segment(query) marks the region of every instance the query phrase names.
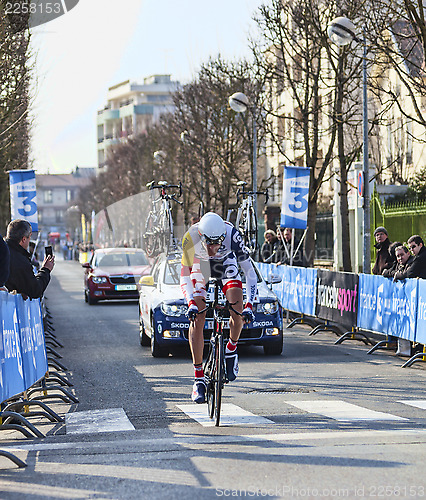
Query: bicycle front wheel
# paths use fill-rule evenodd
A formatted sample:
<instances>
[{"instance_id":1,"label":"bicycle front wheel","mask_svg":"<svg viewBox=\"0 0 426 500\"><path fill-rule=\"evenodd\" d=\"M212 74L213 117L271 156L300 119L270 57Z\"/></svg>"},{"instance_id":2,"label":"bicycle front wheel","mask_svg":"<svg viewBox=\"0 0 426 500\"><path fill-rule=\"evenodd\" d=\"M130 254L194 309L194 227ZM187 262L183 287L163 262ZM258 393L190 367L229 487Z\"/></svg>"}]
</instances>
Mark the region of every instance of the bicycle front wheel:
<instances>
[{"instance_id":1,"label":"bicycle front wheel","mask_svg":"<svg viewBox=\"0 0 426 500\"><path fill-rule=\"evenodd\" d=\"M210 339L209 347L209 351L204 367L204 373L206 378L207 386L207 393L208 415L211 420L214 416L215 400L215 390L216 368L215 358L216 354L216 338Z\"/></svg>"},{"instance_id":2,"label":"bicycle front wheel","mask_svg":"<svg viewBox=\"0 0 426 500\"><path fill-rule=\"evenodd\" d=\"M216 350L215 363L216 379L214 399L214 410L215 426L219 426L220 422L221 405L222 393L224 377L224 339L222 335L219 335L215 338L217 339Z\"/></svg>"}]
</instances>

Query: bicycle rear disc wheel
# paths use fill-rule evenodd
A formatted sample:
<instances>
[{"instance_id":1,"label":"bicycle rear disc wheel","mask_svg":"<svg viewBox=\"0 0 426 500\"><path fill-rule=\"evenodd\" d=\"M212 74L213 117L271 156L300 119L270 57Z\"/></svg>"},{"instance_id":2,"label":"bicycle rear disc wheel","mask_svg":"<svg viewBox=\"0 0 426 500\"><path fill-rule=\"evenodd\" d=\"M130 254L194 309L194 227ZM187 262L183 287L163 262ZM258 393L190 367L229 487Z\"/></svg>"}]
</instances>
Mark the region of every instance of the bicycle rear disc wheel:
<instances>
[{"instance_id":1,"label":"bicycle rear disc wheel","mask_svg":"<svg viewBox=\"0 0 426 500\"><path fill-rule=\"evenodd\" d=\"M247 235L248 247L250 255L254 255L258 247L258 236L257 219L253 207L249 207L247 223Z\"/></svg>"},{"instance_id":2,"label":"bicycle rear disc wheel","mask_svg":"<svg viewBox=\"0 0 426 500\"><path fill-rule=\"evenodd\" d=\"M216 347L215 366L216 376L215 385L214 404L214 408L215 426L219 426L220 422L221 405L222 393L224 374L224 339L222 335L217 337L218 341Z\"/></svg>"}]
</instances>

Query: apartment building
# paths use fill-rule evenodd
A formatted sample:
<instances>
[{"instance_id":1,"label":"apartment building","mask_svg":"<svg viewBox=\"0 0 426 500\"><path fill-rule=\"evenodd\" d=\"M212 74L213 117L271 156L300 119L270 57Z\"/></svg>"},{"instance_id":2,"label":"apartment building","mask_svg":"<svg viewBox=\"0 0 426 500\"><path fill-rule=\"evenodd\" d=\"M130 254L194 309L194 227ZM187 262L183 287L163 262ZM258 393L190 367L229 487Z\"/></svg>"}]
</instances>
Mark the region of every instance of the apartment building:
<instances>
[{"instance_id":1,"label":"apartment building","mask_svg":"<svg viewBox=\"0 0 426 500\"><path fill-rule=\"evenodd\" d=\"M179 82L171 80L171 75L153 75L144 79L143 84L126 81L113 86L108 89L107 102L104 108L98 111L97 122L97 136L98 168L105 167L109 148L114 145L126 140L130 137L145 132L150 125L156 121L162 113L173 111L173 103L171 94L178 89Z\"/></svg>"}]
</instances>

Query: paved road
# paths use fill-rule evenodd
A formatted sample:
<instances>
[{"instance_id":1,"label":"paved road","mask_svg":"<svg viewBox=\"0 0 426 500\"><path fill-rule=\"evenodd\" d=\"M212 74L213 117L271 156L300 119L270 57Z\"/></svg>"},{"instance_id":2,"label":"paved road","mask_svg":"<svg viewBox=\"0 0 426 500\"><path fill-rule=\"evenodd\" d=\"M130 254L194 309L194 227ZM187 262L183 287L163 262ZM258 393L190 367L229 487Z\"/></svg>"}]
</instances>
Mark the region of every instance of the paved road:
<instances>
[{"instance_id":1,"label":"paved road","mask_svg":"<svg viewBox=\"0 0 426 500\"><path fill-rule=\"evenodd\" d=\"M57 335L66 346L61 350L80 403L72 406L56 405L63 413L67 412L67 424L48 427L49 437L30 441L9 433L1 441L2 448L8 447L29 464L26 469L18 470L7 461L0 460L0 498L14 499L63 498L180 498L252 497L285 498L419 498L426 496L425 463L426 424L425 364L419 363L408 369L401 369L402 360L385 351L367 357L365 346L355 343L333 346L335 338L331 333L308 337L308 329L301 327L287 332L283 356L267 358L260 347L240 350L240 377L225 388L226 414L223 419L228 425L218 428L206 425L203 406L194 409L189 398L192 381L191 363L187 353L161 360L152 358L149 350L138 345L137 303L103 303L89 307L83 300L81 267L75 262L58 262L47 295Z\"/></svg>"}]
</instances>

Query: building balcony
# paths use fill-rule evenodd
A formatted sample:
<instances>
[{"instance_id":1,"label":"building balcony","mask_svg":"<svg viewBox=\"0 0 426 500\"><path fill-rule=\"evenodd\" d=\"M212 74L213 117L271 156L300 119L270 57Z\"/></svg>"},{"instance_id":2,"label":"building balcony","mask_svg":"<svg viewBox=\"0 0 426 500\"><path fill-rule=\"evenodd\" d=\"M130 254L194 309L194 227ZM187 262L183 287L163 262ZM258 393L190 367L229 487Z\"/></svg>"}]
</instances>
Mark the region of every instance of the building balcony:
<instances>
[{"instance_id":1,"label":"building balcony","mask_svg":"<svg viewBox=\"0 0 426 500\"><path fill-rule=\"evenodd\" d=\"M137 105L133 104L129 104L120 108L119 113L120 118L136 115L153 115L154 111L154 106L151 104L141 104Z\"/></svg>"},{"instance_id":2,"label":"building balcony","mask_svg":"<svg viewBox=\"0 0 426 500\"><path fill-rule=\"evenodd\" d=\"M107 121L117 119L120 117L120 110L118 109L106 109L98 111L97 122L97 124L101 124L106 122Z\"/></svg>"}]
</instances>

